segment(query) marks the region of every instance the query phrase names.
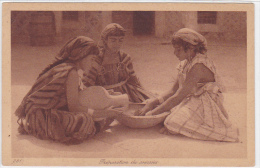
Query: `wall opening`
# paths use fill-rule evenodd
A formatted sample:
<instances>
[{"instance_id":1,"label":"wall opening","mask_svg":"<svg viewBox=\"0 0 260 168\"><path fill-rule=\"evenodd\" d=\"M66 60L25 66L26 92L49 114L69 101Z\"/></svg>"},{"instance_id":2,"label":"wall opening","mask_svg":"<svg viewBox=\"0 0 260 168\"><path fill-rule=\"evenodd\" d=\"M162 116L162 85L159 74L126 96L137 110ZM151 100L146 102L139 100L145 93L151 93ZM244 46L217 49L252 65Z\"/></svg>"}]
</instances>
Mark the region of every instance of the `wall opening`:
<instances>
[{"instance_id":1,"label":"wall opening","mask_svg":"<svg viewBox=\"0 0 260 168\"><path fill-rule=\"evenodd\" d=\"M74 21L78 21L79 17L79 13L76 11L65 11L63 12L62 13L62 19L65 20Z\"/></svg>"},{"instance_id":2,"label":"wall opening","mask_svg":"<svg viewBox=\"0 0 260 168\"><path fill-rule=\"evenodd\" d=\"M153 11L134 11L133 14L133 35L150 35L154 34L155 28L155 12Z\"/></svg>"},{"instance_id":3,"label":"wall opening","mask_svg":"<svg viewBox=\"0 0 260 168\"><path fill-rule=\"evenodd\" d=\"M197 23L200 24L216 24L217 20L217 12L213 11L198 11L197 16Z\"/></svg>"}]
</instances>

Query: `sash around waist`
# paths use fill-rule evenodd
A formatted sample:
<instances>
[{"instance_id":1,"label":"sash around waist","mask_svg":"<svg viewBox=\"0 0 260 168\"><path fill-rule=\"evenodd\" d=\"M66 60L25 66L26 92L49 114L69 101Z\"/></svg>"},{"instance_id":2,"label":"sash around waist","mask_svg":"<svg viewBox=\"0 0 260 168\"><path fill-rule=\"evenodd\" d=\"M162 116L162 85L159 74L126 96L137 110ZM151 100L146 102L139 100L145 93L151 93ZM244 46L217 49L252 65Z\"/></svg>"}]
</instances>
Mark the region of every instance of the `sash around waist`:
<instances>
[{"instance_id":1,"label":"sash around waist","mask_svg":"<svg viewBox=\"0 0 260 168\"><path fill-rule=\"evenodd\" d=\"M217 93L221 93L221 89L220 88L216 82L210 82L203 84L204 83L199 83L198 82L197 87L195 90L194 88L193 95L197 96L200 95L206 91L217 94Z\"/></svg>"}]
</instances>

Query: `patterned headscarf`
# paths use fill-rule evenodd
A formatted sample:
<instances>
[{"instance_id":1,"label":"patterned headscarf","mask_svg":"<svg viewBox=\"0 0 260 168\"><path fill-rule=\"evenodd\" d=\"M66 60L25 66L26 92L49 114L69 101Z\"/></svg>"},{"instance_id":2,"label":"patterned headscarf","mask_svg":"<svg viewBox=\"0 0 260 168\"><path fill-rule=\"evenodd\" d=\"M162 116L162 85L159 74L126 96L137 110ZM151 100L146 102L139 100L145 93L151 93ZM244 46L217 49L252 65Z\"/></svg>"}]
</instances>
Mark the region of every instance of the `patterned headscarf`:
<instances>
[{"instance_id":1,"label":"patterned headscarf","mask_svg":"<svg viewBox=\"0 0 260 168\"><path fill-rule=\"evenodd\" d=\"M98 50L97 46L94 41L91 38L83 36L80 36L76 37L67 42L61 50L56 58L58 60L67 60L76 61L82 58L83 58L91 53L93 53L98 54Z\"/></svg>"},{"instance_id":2,"label":"patterned headscarf","mask_svg":"<svg viewBox=\"0 0 260 168\"><path fill-rule=\"evenodd\" d=\"M206 50L207 46L207 41L205 37L199 33L191 29L187 28L183 28L181 29L174 34L172 38L175 39L179 38L186 42L187 42L195 46L200 45L198 46L203 46Z\"/></svg>"},{"instance_id":3,"label":"patterned headscarf","mask_svg":"<svg viewBox=\"0 0 260 168\"><path fill-rule=\"evenodd\" d=\"M99 53L98 47L97 46L93 40L91 38L83 36L79 36L77 37L76 37L67 42L60 51L58 55L58 56L55 57L56 60L45 68L39 75L38 78L40 77L46 72L52 68L62 63L67 62L74 62L83 58L91 54L93 54L98 55Z\"/></svg>"}]
</instances>

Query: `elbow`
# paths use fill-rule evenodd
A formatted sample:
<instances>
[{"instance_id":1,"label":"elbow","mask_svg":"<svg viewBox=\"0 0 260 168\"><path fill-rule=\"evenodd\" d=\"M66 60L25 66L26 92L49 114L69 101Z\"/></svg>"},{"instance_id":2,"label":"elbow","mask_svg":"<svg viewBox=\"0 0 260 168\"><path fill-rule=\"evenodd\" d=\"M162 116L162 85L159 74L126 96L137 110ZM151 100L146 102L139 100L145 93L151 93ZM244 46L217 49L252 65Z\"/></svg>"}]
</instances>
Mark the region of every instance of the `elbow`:
<instances>
[{"instance_id":1,"label":"elbow","mask_svg":"<svg viewBox=\"0 0 260 168\"><path fill-rule=\"evenodd\" d=\"M79 112L79 109L75 106L69 106L68 108L69 112Z\"/></svg>"},{"instance_id":2,"label":"elbow","mask_svg":"<svg viewBox=\"0 0 260 168\"><path fill-rule=\"evenodd\" d=\"M69 105L68 108L70 112L82 112L82 109L80 108L80 104L72 104L74 105Z\"/></svg>"}]
</instances>

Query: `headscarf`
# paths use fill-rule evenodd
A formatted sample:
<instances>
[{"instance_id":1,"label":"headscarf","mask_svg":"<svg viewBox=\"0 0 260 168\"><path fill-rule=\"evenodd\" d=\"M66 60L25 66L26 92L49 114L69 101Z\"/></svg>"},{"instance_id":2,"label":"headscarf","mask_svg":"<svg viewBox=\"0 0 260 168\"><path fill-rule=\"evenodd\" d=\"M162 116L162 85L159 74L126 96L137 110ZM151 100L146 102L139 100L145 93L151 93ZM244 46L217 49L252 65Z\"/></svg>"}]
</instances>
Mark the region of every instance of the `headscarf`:
<instances>
[{"instance_id":1,"label":"headscarf","mask_svg":"<svg viewBox=\"0 0 260 168\"><path fill-rule=\"evenodd\" d=\"M85 57L86 56L90 54L88 53L95 51L95 49L98 55L98 50L96 45L94 41L91 38L83 36L79 36L77 37L76 37L67 42L61 50L56 58L58 60L67 60L76 61L80 59Z\"/></svg>"},{"instance_id":2,"label":"headscarf","mask_svg":"<svg viewBox=\"0 0 260 168\"><path fill-rule=\"evenodd\" d=\"M186 42L187 42L195 46L205 47L203 48L207 49L207 41L205 37L199 33L191 29L187 28L182 28L173 35L172 39L176 39L179 38Z\"/></svg>"},{"instance_id":3,"label":"headscarf","mask_svg":"<svg viewBox=\"0 0 260 168\"><path fill-rule=\"evenodd\" d=\"M116 23L113 23L109 24L105 27L101 33L101 40L99 42L99 46L101 53L103 53L105 48L106 48L106 42L105 42L107 39L109 35L120 36L124 36L126 31L122 26Z\"/></svg>"},{"instance_id":4,"label":"headscarf","mask_svg":"<svg viewBox=\"0 0 260 168\"><path fill-rule=\"evenodd\" d=\"M102 41L106 40L109 34L113 34L118 35L116 34L120 35L124 35L126 31L122 26L116 23L110 23L112 24L108 24L101 33L101 39Z\"/></svg>"},{"instance_id":5,"label":"headscarf","mask_svg":"<svg viewBox=\"0 0 260 168\"><path fill-rule=\"evenodd\" d=\"M62 63L67 62L74 62L83 58L91 54L95 54L98 55L99 53L98 47L97 46L94 41L91 38L83 36L78 36L68 41L59 52L58 56L55 57L56 59L53 63L48 66L39 74L38 78L40 77L46 72L52 68Z\"/></svg>"}]
</instances>

